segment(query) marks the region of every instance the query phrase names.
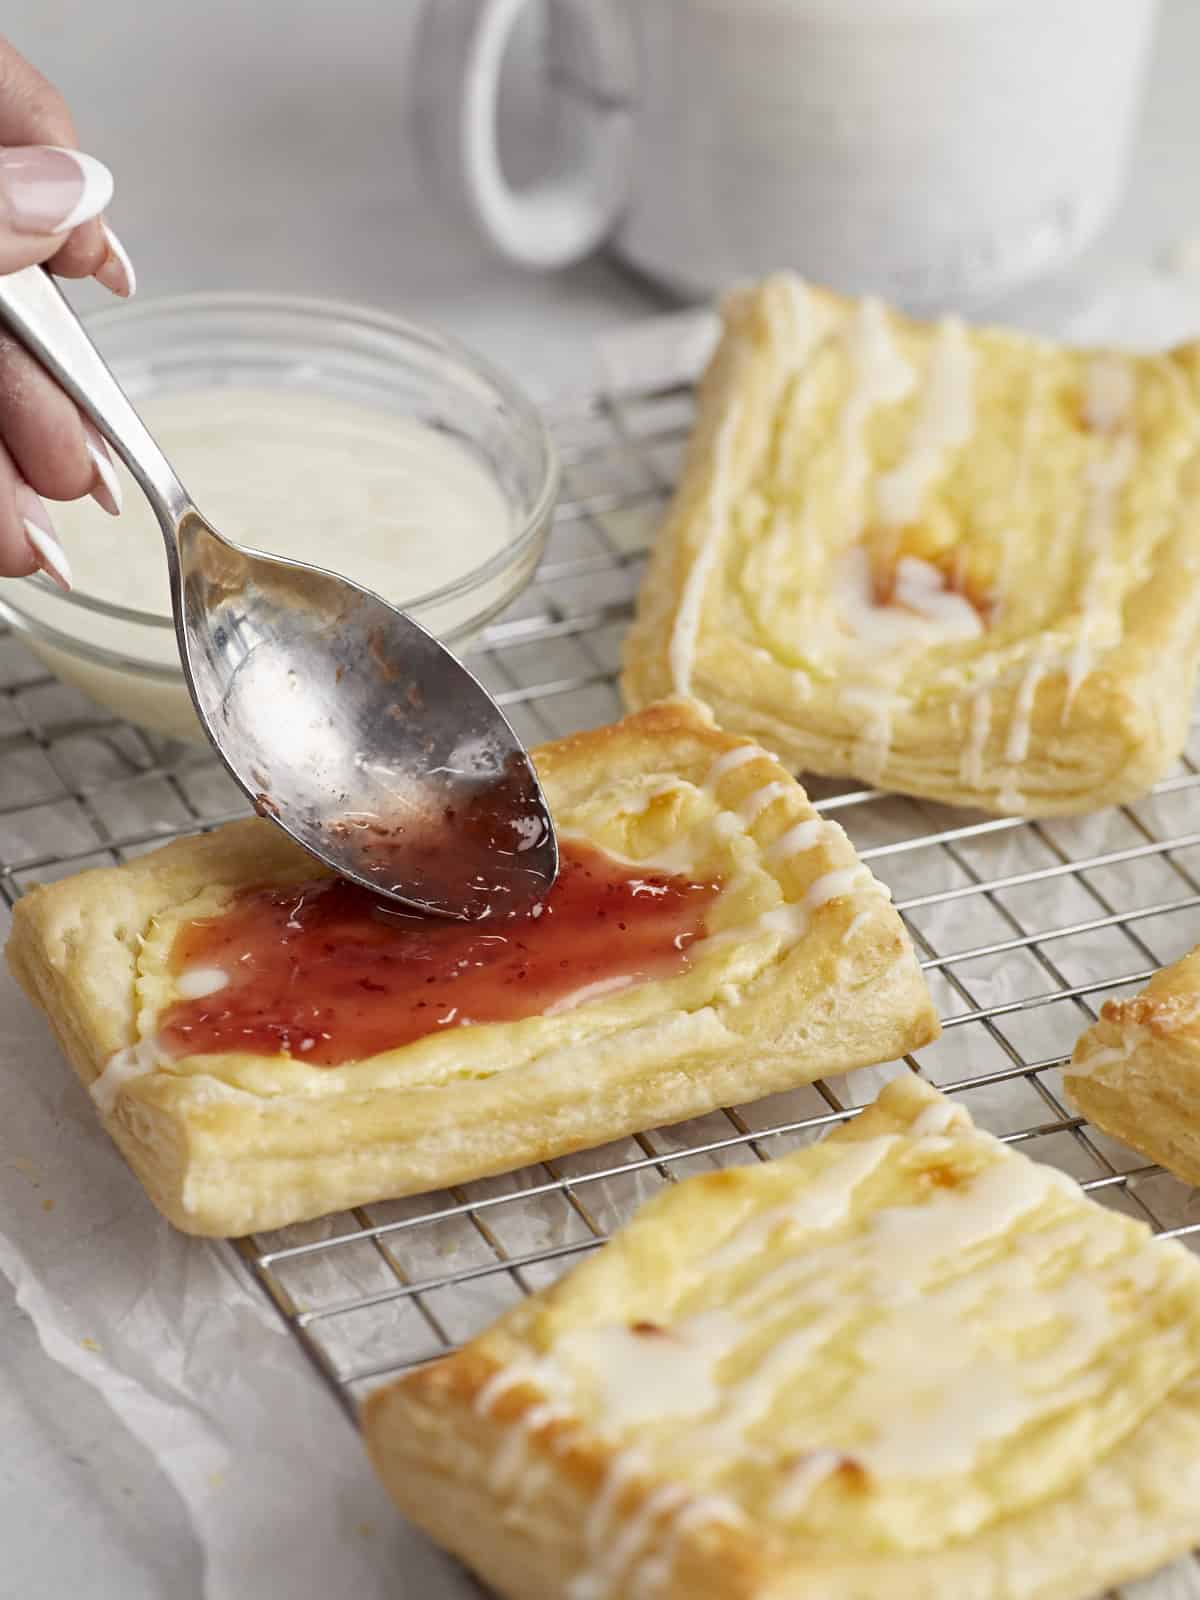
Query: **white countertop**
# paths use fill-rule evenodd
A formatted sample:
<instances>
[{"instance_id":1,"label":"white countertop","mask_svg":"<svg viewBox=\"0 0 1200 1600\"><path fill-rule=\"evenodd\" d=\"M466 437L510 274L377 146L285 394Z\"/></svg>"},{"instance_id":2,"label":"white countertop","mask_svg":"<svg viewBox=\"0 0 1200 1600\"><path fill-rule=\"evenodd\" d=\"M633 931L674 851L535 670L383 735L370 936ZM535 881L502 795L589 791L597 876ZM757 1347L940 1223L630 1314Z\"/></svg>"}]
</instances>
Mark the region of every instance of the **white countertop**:
<instances>
[{"instance_id":1,"label":"white countertop","mask_svg":"<svg viewBox=\"0 0 1200 1600\"><path fill-rule=\"evenodd\" d=\"M70 0L15 0L6 10L6 32L70 97L84 146L111 163L118 181L112 216L137 264L144 296L220 287L274 289L372 302L441 325L505 365L536 394L584 381L594 338L664 304L604 260L544 279L500 265L430 212L410 158L404 89L406 48L418 8L412 0L345 0L336 8L314 0L216 0L202 7L164 0L152 7L129 0L84 9ZM0 1594L37 1600L84 1594L91 1600L199 1600L200 1557L181 1504L152 1461L82 1382L42 1356L28 1322L0 1280L0 1545L4 1552ZM1196 179L1200 110L1194 91L1194 64L1200 57L1200 7L1192 0L1167 0L1130 189L1117 220L1083 265L1087 274L1159 257L1172 243L1200 235L1200 187ZM1049 321L1066 288L1024 298L1023 317Z\"/></svg>"}]
</instances>

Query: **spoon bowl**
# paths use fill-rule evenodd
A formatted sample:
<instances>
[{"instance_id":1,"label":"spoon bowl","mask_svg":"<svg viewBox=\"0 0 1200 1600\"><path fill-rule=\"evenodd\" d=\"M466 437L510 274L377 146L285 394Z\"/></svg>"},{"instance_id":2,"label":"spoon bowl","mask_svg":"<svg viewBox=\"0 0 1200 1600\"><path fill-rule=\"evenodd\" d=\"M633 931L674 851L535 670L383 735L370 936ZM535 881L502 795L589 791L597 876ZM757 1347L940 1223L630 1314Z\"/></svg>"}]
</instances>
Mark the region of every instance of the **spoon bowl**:
<instances>
[{"instance_id":1,"label":"spoon bowl","mask_svg":"<svg viewBox=\"0 0 1200 1600\"><path fill-rule=\"evenodd\" d=\"M42 268L0 277L0 318L95 423L120 454L154 509L165 542L176 634L184 677L203 729L235 781L258 810L334 871L411 911L468 919L519 914L542 900L554 883L558 859L554 827L531 760L493 699L452 653L403 612L346 578L307 564L246 549L221 536L198 511L59 290Z\"/></svg>"}]
</instances>

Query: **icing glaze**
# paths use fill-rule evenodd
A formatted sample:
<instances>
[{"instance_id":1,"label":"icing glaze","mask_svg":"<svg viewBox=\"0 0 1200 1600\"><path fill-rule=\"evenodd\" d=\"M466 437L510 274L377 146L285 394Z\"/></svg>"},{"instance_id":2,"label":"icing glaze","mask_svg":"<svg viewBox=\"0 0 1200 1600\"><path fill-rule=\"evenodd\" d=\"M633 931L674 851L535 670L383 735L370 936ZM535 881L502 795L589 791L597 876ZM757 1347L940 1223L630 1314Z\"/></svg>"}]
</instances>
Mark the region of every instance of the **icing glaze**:
<instances>
[{"instance_id":1,"label":"icing glaze","mask_svg":"<svg viewBox=\"0 0 1200 1600\"><path fill-rule=\"evenodd\" d=\"M864 431L875 408L900 401L912 391L916 377L910 364L902 356L892 336L887 311L879 300L870 296L862 301L844 333L850 368L850 387L839 418L842 453L842 502L855 534L861 525L861 497L870 466Z\"/></svg>"},{"instance_id":2,"label":"icing glaze","mask_svg":"<svg viewBox=\"0 0 1200 1600\"><path fill-rule=\"evenodd\" d=\"M692 560L677 609L668 650L668 661L675 692L686 695L690 693L693 668L705 590L717 560L720 538L729 520L729 487L733 439L740 422L740 407L733 405L724 419L715 444L714 464L707 523L701 543Z\"/></svg>"},{"instance_id":3,"label":"icing glaze","mask_svg":"<svg viewBox=\"0 0 1200 1600\"><path fill-rule=\"evenodd\" d=\"M176 991L182 999L200 999L220 991L229 984L229 974L217 967L194 967L179 973L175 981Z\"/></svg>"},{"instance_id":4,"label":"icing glaze","mask_svg":"<svg viewBox=\"0 0 1200 1600\"><path fill-rule=\"evenodd\" d=\"M975 360L964 323L955 316L940 321L933 344L931 363L905 456L894 469L881 475L875 484L876 511L883 526L898 529L917 521L925 494L938 474L949 451L967 442L974 428L973 379Z\"/></svg>"},{"instance_id":5,"label":"icing glaze","mask_svg":"<svg viewBox=\"0 0 1200 1600\"><path fill-rule=\"evenodd\" d=\"M777 800L795 792L795 784L786 780L775 780L750 794L739 808L739 814L747 825L752 823L771 805Z\"/></svg>"},{"instance_id":6,"label":"icing glaze","mask_svg":"<svg viewBox=\"0 0 1200 1600\"><path fill-rule=\"evenodd\" d=\"M116 1052L109 1058L102 1072L89 1087L90 1096L102 1114L110 1115L124 1086L133 1080L153 1072L159 1064L160 1052L157 1039L151 1036Z\"/></svg>"}]
</instances>

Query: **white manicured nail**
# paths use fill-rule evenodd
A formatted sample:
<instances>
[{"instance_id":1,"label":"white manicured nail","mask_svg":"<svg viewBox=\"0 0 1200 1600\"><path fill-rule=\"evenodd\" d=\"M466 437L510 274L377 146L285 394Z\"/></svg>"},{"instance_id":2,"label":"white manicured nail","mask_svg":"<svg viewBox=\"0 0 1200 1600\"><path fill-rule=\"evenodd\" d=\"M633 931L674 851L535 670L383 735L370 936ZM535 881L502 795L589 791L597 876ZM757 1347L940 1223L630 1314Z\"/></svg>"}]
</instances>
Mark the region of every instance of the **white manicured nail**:
<instances>
[{"instance_id":1,"label":"white manicured nail","mask_svg":"<svg viewBox=\"0 0 1200 1600\"><path fill-rule=\"evenodd\" d=\"M97 281L117 295L126 298L132 297L136 292L137 282L135 270L128 254L115 231L103 220L101 224L110 253L95 275Z\"/></svg>"},{"instance_id":2,"label":"white manicured nail","mask_svg":"<svg viewBox=\"0 0 1200 1600\"><path fill-rule=\"evenodd\" d=\"M38 560L39 567L65 592L71 592L72 582L70 563L64 550L53 533L26 515L23 519L23 525L26 536Z\"/></svg>"},{"instance_id":3,"label":"white manicured nail","mask_svg":"<svg viewBox=\"0 0 1200 1600\"><path fill-rule=\"evenodd\" d=\"M101 162L81 152L60 147L44 146L11 146L0 151L0 193L11 225L17 232L40 235L69 233L74 227L99 215L111 200L114 185L111 173Z\"/></svg>"},{"instance_id":4,"label":"white manicured nail","mask_svg":"<svg viewBox=\"0 0 1200 1600\"><path fill-rule=\"evenodd\" d=\"M98 481L90 492L92 496L103 509L115 517L121 513L123 503L121 486L114 462L105 441L90 420L82 418L88 453L94 467Z\"/></svg>"}]
</instances>

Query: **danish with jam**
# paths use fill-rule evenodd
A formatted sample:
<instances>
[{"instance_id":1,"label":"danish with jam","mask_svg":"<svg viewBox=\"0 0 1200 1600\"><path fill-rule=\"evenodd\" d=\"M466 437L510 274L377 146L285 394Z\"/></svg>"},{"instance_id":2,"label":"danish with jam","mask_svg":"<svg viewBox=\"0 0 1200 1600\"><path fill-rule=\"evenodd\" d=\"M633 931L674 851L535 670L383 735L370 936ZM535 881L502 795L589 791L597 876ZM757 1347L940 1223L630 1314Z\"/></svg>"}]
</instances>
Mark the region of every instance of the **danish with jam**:
<instances>
[{"instance_id":1,"label":"danish with jam","mask_svg":"<svg viewBox=\"0 0 1200 1600\"><path fill-rule=\"evenodd\" d=\"M17 905L7 954L19 981L42 1009L115 1140L156 1204L182 1230L219 1235L264 1230L338 1209L467 1181L903 1054L937 1034L933 1007L901 920L838 826L817 817L798 783L759 747L720 732L695 707L679 703L546 746L534 753L563 847L560 880L535 915L464 924L400 916L327 874L271 824L254 818L174 843L121 867L92 871L31 891Z\"/></svg>"}]
</instances>

